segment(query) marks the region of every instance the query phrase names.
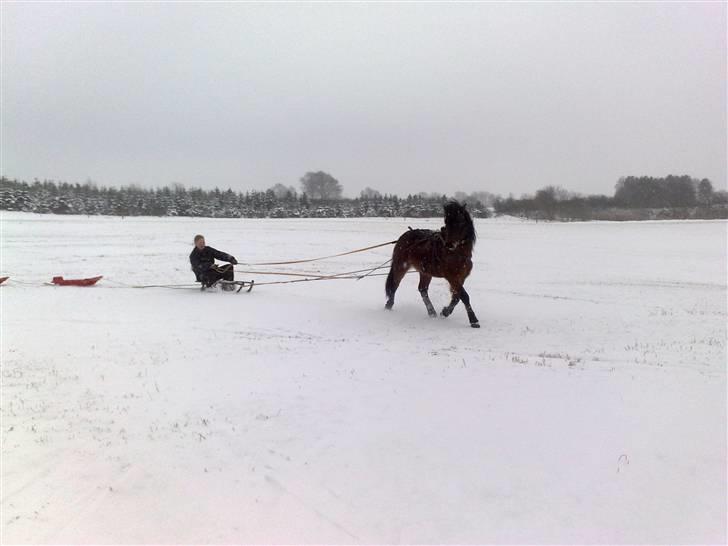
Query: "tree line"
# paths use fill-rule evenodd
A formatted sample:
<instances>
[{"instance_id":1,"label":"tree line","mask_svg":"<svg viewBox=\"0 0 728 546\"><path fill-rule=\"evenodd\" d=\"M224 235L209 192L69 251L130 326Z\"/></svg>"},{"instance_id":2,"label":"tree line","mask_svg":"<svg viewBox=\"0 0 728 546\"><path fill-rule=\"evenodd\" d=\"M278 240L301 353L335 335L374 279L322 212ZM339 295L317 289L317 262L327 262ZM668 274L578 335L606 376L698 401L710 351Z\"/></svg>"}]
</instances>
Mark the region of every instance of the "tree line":
<instances>
[{"instance_id":1,"label":"tree line","mask_svg":"<svg viewBox=\"0 0 728 546\"><path fill-rule=\"evenodd\" d=\"M525 195L518 199L511 196L507 198L497 197L493 203L495 214L507 214L535 219L556 220L637 220L660 219L715 218L728 218L728 193L724 191L715 191L711 181L707 179L698 180L687 175L669 175L661 178L644 176L638 177L622 177L616 182L614 195L580 195L555 186L548 186L539 190L533 195Z\"/></svg>"},{"instance_id":2,"label":"tree line","mask_svg":"<svg viewBox=\"0 0 728 546\"><path fill-rule=\"evenodd\" d=\"M502 197L483 191L470 193L456 192L452 195L419 193L402 197L367 187L355 198L342 198L342 184L327 172L307 172L300 180L300 193L295 187L277 184L264 191L239 191L215 189L187 188L179 184L152 189L132 185L119 188L98 186L91 181L81 184L37 179L30 183L1 177L0 182L0 210L62 214L141 216L191 216L241 218L374 217L441 217L443 203L452 198L467 203L474 217L486 217L493 214L550 220L627 220L677 218L728 218L728 194L724 191L715 191L709 179L698 180L686 175L657 178L644 176L619 178L613 195L580 195L556 186L547 186L530 195Z\"/></svg>"},{"instance_id":3,"label":"tree line","mask_svg":"<svg viewBox=\"0 0 728 546\"><path fill-rule=\"evenodd\" d=\"M369 188L353 199L341 198L341 184L329 175L323 177L316 173L308 173L301 180L302 193L290 186L277 184L264 191L235 192L229 188L225 190L216 189L187 188L179 184L152 189L132 185L119 188L98 186L91 182L73 184L49 180L28 182L8 179L4 177L0 180L0 210L62 214L134 216L179 216L236 218L381 217L442 217L442 204L451 198L445 195L422 193L401 198L393 194L383 194ZM476 199L469 199L470 212L476 217L486 217L489 213L487 207Z\"/></svg>"}]
</instances>

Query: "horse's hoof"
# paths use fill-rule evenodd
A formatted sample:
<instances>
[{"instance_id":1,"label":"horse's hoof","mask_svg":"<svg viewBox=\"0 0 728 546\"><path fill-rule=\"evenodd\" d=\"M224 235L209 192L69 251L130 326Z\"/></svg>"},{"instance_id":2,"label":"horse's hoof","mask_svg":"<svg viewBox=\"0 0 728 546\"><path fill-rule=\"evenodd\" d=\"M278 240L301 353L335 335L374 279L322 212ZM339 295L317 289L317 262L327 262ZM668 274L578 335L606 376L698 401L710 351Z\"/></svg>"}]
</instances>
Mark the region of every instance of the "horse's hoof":
<instances>
[{"instance_id":1,"label":"horse's hoof","mask_svg":"<svg viewBox=\"0 0 728 546\"><path fill-rule=\"evenodd\" d=\"M480 328L480 326L478 322L473 322L475 323L471 323L471 327L474 328Z\"/></svg>"},{"instance_id":2,"label":"horse's hoof","mask_svg":"<svg viewBox=\"0 0 728 546\"><path fill-rule=\"evenodd\" d=\"M429 317L434 318L435 318L437 317L437 313L433 311L434 312L428 312Z\"/></svg>"},{"instance_id":3,"label":"horse's hoof","mask_svg":"<svg viewBox=\"0 0 728 546\"><path fill-rule=\"evenodd\" d=\"M449 311L447 308L443 308L441 312L441 316L446 317L448 317L451 313L453 311Z\"/></svg>"},{"instance_id":4,"label":"horse's hoof","mask_svg":"<svg viewBox=\"0 0 728 546\"><path fill-rule=\"evenodd\" d=\"M392 310L393 304L385 304L385 308L383 309L390 311Z\"/></svg>"}]
</instances>

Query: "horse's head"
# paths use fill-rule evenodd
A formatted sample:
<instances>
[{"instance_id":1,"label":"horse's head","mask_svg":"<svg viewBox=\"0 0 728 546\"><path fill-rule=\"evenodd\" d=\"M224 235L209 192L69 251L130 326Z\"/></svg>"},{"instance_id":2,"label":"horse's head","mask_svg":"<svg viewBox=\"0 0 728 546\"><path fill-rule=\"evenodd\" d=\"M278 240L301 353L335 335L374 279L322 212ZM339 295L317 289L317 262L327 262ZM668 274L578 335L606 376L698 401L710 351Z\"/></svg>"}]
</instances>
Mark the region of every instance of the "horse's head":
<instances>
[{"instance_id":1,"label":"horse's head","mask_svg":"<svg viewBox=\"0 0 728 546\"><path fill-rule=\"evenodd\" d=\"M443 231L443 237L447 246L452 249L464 243L474 244L476 240L476 233L472 219L465 205L453 200L444 205L444 214L445 228Z\"/></svg>"}]
</instances>

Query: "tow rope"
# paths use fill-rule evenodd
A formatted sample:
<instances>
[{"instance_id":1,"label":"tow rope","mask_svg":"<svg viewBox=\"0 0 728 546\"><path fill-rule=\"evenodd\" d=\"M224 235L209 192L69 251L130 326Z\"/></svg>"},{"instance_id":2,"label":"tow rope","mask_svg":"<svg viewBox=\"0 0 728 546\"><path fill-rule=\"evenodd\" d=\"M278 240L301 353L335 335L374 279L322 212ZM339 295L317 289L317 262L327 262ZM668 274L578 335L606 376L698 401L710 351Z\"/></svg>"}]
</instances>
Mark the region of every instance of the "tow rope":
<instances>
[{"instance_id":1,"label":"tow rope","mask_svg":"<svg viewBox=\"0 0 728 546\"><path fill-rule=\"evenodd\" d=\"M239 262L239 265L252 266L286 265L290 264L294 264L312 262L348 255L361 252L397 243L397 239L389 242L378 244L342 253L326 256L308 259L293 260L274 262Z\"/></svg>"},{"instance_id":2,"label":"tow rope","mask_svg":"<svg viewBox=\"0 0 728 546\"><path fill-rule=\"evenodd\" d=\"M388 273L374 273L379 270L386 268L391 260L391 258L377 267L331 274L326 274L276 271L234 270L239 273L269 275L303 277L298 279L283 281L274 281L255 283L256 286L343 279L354 279L358 280L370 276L386 275ZM397 243L397 239L389 242L369 246L332 255L314 258L271 262L238 262L238 265L249 266L287 265L314 262L363 252ZM109 288L136 288L140 289L149 288L185 289L198 287L198 284L160 284L134 285L105 277L105 281L116 285ZM61 277L54 277L52 282L42 284L51 285L93 286L103 277L99 276L85 279L65 279ZM34 286L38 284L13 279L13 283L29 286ZM0 277L0 284L8 280L10 276Z\"/></svg>"}]
</instances>

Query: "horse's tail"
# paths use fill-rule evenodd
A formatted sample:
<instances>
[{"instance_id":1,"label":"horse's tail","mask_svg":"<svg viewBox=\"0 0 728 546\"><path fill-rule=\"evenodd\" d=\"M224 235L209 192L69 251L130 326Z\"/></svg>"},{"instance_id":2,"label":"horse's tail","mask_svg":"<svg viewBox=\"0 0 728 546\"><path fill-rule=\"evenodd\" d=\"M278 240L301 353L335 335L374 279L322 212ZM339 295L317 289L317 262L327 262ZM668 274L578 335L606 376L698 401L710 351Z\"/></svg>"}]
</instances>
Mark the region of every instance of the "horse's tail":
<instances>
[{"instance_id":1,"label":"horse's tail","mask_svg":"<svg viewBox=\"0 0 728 546\"><path fill-rule=\"evenodd\" d=\"M388 299L392 298L396 290L395 286L394 273L394 261L390 268L387 278L385 286L385 292Z\"/></svg>"},{"instance_id":2,"label":"horse's tail","mask_svg":"<svg viewBox=\"0 0 728 546\"><path fill-rule=\"evenodd\" d=\"M395 267L399 265L399 253L398 251L402 237L399 238L392 252L391 264L385 285L385 292L388 300L392 300L397 289L398 282L395 278Z\"/></svg>"}]
</instances>

